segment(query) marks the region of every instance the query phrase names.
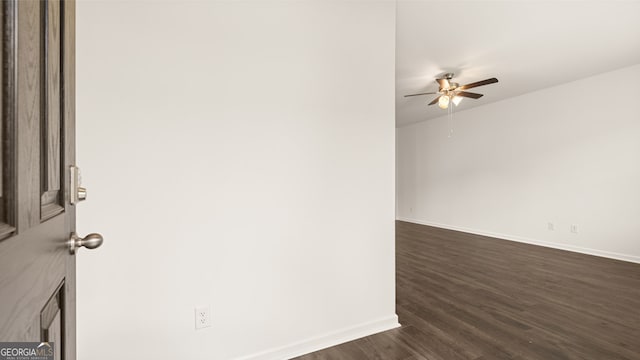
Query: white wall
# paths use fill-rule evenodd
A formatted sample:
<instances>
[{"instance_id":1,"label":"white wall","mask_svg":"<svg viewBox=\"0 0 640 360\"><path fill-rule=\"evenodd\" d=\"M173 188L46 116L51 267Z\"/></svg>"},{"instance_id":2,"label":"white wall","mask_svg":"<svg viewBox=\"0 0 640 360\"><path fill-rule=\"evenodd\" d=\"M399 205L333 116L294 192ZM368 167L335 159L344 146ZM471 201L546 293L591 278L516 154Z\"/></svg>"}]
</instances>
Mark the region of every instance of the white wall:
<instances>
[{"instance_id":1,"label":"white wall","mask_svg":"<svg viewBox=\"0 0 640 360\"><path fill-rule=\"evenodd\" d=\"M102 232L106 238L102 249L80 252L78 256L78 359L229 359L249 357L279 359L396 326L394 276L394 79L395 6L392 2L306 1L302 2L78 2L77 26L78 162L90 197L78 207L78 232ZM213 327L202 330L194 330L194 306L209 304L213 311Z\"/></svg>"},{"instance_id":2,"label":"white wall","mask_svg":"<svg viewBox=\"0 0 640 360\"><path fill-rule=\"evenodd\" d=\"M397 129L397 215L399 219L568 249L640 262L640 91L639 87L631 85L640 81L640 65L630 67L455 113L452 124L453 136L448 138L449 125L446 116ZM571 224L578 224L578 234L569 232ZM554 223L555 231L548 230L548 222ZM491 86L509 86L508 82Z\"/></svg>"}]
</instances>

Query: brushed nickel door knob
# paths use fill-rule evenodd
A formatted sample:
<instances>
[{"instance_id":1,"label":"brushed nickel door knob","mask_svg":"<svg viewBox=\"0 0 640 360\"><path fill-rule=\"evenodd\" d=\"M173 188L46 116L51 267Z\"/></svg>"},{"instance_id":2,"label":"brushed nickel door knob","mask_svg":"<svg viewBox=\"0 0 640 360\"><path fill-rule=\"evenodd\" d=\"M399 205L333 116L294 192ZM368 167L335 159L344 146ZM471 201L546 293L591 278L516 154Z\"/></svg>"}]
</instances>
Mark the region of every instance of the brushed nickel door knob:
<instances>
[{"instance_id":1,"label":"brushed nickel door knob","mask_svg":"<svg viewBox=\"0 0 640 360\"><path fill-rule=\"evenodd\" d=\"M73 254L81 247L84 247L90 249L94 249L101 246L103 242L103 238L101 234L93 233L89 234L83 238L80 237L74 232L70 234L70 238L68 242L70 253Z\"/></svg>"}]
</instances>

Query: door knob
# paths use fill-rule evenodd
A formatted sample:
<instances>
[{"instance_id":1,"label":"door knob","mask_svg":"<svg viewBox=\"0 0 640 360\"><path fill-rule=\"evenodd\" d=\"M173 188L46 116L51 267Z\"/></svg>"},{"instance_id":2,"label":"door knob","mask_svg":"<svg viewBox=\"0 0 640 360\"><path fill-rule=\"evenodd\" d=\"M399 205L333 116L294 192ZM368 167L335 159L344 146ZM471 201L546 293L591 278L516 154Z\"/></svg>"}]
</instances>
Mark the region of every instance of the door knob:
<instances>
[{"instance_id":1,"label":"door knob","mask_svg":"<svg viewBox=\"0 0 640 360\"><path fill-rule=\"evenodd\" d=\"M75 232L71 232L70 238L68 242L70 253L73 254L81 247L84 247L90 249L94 249L102 245L103 241L102 235L95 233L89 234L83 238L79 237Z\"/></svg>"}]
</instances>

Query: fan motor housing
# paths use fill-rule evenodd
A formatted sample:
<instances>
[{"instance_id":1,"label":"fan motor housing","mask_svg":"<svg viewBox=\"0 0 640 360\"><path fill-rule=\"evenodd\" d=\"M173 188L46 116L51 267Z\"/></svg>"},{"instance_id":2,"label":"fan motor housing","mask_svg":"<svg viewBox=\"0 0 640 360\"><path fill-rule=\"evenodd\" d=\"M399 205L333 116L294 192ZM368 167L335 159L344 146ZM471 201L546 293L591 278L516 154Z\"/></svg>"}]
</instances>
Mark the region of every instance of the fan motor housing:
<instances>
[{"instance_id":1,"label":"fan motor housing","mask_svg":"<svg viewBox=\"0 0 640 360\"><path fill-rule=\"evenodd\" d=\"M459 83L451 82L449 82L449 87L445 88L440 88L438 92L443 93L450 91L453 91L459 87Z\"/></svg>"}]
</instances>

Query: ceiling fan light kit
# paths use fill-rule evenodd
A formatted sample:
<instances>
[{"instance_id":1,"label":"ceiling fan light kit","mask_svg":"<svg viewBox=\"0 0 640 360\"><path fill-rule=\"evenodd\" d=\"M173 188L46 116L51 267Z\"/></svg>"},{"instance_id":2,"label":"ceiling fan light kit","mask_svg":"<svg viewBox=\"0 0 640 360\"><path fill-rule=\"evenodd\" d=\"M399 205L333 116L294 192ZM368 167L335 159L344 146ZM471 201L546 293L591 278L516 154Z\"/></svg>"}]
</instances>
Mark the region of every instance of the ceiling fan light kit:
<instances>
[{"instance_id":1,"label":"ceiling fan light kit","mask_svg":"<svg viewBox=\"0 0 640 360\"><path fill-rule=\"evenodd\" d=\"M432 94L439 94L436 98L427 105L433 105L437 103L441 109L448 109L451 102L456 106L458 106L464 97L477 99L483 96L483 94L464 91L465 90L498 82L498 79L492 78L464 85L460 86L458 83L450 81L454 78L454 73L447 73L441 78L437 78L436 81L439 85L439 90L436 92L422 93L406 95L404 96L407 97L418 96Z\"/></svg>"},{"instance_id":2,"label":"ceiling fan light kit","mask_svg":"<svg viewBox=\"0 0 640 360\"><path fill-rule=\"evenodd\" d=\"M449 96L440 96L438 102L439 107L442 109L447 109L449 105L450 100Z\"/></svg>"}]
</instances>

